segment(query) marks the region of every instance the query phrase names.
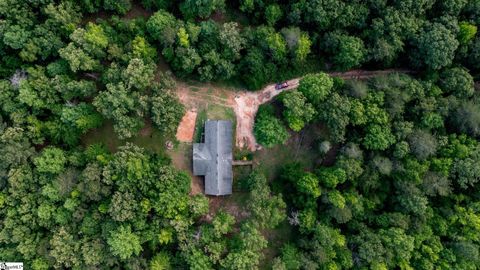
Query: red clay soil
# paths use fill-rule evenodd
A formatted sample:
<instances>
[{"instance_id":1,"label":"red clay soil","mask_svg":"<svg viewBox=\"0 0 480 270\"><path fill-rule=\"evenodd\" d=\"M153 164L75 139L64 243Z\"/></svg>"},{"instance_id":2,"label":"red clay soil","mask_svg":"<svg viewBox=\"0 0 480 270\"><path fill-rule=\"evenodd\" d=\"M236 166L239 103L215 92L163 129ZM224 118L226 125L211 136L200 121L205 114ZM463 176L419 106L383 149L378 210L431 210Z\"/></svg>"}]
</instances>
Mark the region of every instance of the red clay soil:
<instances>
[{"instance_id":1,"label":"red clay soil","mask_svg":"<svg viewBox=\"0 0 480 270\"><path fill-rule=\"evenodd\" d=\"M181 121L178 127L176 135L177 140L181 142L192 142L194 134L196 118L197 116L197 112L195 109L191 109L186 112Z\"/></svg>"}]
</instances>

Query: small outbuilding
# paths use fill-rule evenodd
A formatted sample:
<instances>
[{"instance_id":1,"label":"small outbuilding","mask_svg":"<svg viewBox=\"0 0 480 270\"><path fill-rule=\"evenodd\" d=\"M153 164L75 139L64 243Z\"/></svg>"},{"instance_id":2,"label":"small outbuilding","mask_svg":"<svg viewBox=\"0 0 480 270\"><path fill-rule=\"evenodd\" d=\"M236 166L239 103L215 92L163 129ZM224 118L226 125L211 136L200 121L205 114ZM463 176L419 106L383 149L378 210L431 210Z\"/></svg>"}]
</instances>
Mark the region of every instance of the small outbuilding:
<instances>
[{"instance_id":1,"label":"small outbuilding","mask_svg":"<svg viewBox=\"0 0 480 270\"><path fill-rule=\"evenodd\" d=\"M233 138L232 125L231 121L223 120L208 120L205 122L204 137L204 143L195 143L193 146L193 171L194 175L201 175L205 176L205 194L219 196L232 194L232 183L233 179L232 164L232 144Z\"/></svg>"}]
</instances>

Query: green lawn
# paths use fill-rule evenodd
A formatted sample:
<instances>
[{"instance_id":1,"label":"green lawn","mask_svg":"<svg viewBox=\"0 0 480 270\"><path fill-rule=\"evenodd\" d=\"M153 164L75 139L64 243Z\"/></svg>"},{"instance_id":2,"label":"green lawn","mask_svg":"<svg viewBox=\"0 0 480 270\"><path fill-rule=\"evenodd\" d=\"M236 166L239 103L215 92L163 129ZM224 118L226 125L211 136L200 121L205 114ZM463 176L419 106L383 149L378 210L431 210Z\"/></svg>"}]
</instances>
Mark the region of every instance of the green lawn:
<instances>
[{"instance_id":1,"label":"green lawn","mask_svg":"<svg viewBox=\"0 0 480 270\"><path fill-rule=\"evenodd\" d=\"M229 120L235 123L236 121L235 113L232 108L219 105L212 104L208 105L208 106L206 110L207 114L207 118L213 120Z\"/></svg>"},{"instance_id":2,"label":"green lawn","mask_svg":"<svg viewBox=\"0 0 480 270\"><path fill-rule=\"evenodd\" d=\"M200 142L204 126L204 123L207 119L212 120L228 120L232 121L233 125L233 134L235 134L236 120L235 113L232 108L213 104L209 104L204 107L198 111L195 127L194 138L193 142Z\"/></svg>"},{"instance_id":3,"label":"green lawn","mask_svg":"<svg viewBox=\"0 0 480 270\"><path fill-rule=\"evenodd\" d=\"M193 142L199 143L200 142L201 142L203 130L204 128L204 123L207 119L207 114L206 110L202 110L198 112L195 125L194 137Z\"/></svg>"},{"instance_id":4,"label":"green lawn","mask_svg":"<svg viewBox=\"0 0 480 270\"><path fill-rule=\"evenodd\" d=\"M175 139L171 137L164 137L166 136L154 127L148 127L149 131L144 134L138 134L134 137L126 140L120 140L115 133L113 127L113 123L110 121L106 121L102 127L95 129L90 131L82 137L82 144L86 146L97 143L103 143L111 152L116 152L119 146L125 145L127 142L131 142L139 146L156 153L163 154L165 153L165 141Z\"/></svg>"}]
</instances>

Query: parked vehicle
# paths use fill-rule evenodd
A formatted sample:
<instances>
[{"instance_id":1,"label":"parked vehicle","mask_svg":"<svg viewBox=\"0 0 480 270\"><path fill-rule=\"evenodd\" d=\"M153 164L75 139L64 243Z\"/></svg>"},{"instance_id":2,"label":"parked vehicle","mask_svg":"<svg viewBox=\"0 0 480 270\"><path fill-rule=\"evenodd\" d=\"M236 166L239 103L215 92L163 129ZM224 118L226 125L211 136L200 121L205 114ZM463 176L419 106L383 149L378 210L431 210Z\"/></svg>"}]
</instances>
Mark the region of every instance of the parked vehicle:
<instances>
[{"instance_id":1,"label":"parked vehicle","mask_svg":"<svg viewBox=\"0 0 480 270\"><path fill-rule=\"evenodd\" d=\"M277 83L275 86L275 88L276 90L280 90L288 87L289 86L288 82L280 82L282 83Z\"/></svg>"}]
</instances>

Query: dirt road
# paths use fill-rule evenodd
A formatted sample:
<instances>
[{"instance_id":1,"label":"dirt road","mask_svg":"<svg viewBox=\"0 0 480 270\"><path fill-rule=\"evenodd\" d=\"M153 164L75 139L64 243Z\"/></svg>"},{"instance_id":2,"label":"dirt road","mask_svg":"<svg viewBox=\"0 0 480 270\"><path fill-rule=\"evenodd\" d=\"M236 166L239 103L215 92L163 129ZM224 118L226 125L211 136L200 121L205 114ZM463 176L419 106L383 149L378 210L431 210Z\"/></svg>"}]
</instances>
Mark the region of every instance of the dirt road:
<instances>
[{"instance_id":1,"label":"dirt road","mask_svg":"<svg viewBox=\"0 0 480 270\"><path fill-rule=\"evenodd\" d=\"M203 87L195 87L195 91L190 90L185 84L179 83L177 90L177 94L181 102L189 109L195 110L197 105L200 100L205 101L232 108L236 115L236 146L240 148L245 148L255 152L257 145L256 139L253 134L253 127L256 114L260 105L270 101L276 96L282 92L298 88L300 77L287 81L290 87L280 90L275 90L275 84L271 84L259 91L234 91L220 88L210 85ZM412 73L408 70L390 69L388 70L374 71L354 70L346 72L335 72L329 73L330 76L339 77L345 79L368 79L376 76L387 75L393 73ZM179 126L179 130L188 130L192 123L182 121Z\"/></svg>"}]
</instances>

